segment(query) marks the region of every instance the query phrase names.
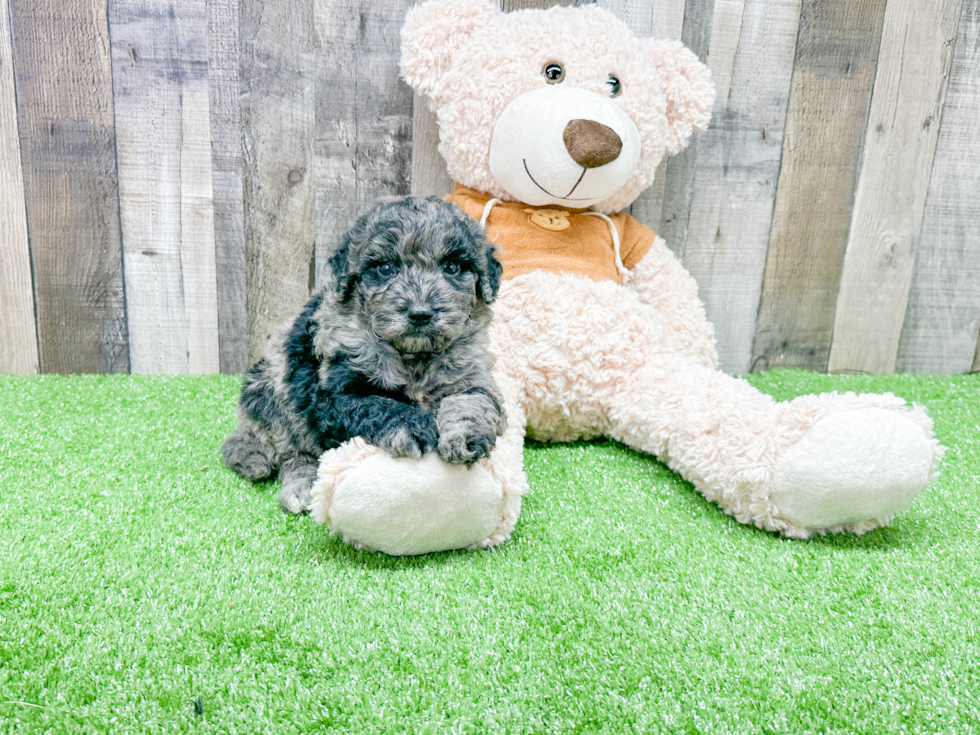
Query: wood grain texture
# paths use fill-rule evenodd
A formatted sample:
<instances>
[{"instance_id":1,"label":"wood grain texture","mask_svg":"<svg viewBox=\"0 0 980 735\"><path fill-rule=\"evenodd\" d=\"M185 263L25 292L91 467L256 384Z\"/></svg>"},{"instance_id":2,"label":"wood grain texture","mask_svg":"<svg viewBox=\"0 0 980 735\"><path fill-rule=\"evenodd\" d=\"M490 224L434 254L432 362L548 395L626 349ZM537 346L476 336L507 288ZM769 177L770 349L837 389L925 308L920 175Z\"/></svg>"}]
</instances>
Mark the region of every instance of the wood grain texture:
<instances>
[{"instance_id":1,"label":"wood grain texture","mask_svg":"<svg viewBox=\"0 0 980 735\"><path fill-rule=\"evenodd\" d=\"M928 373L962 373L972 370L980 331L980 161L977 139L980 127L980 0L964 0L962 9L933 169L919 241L911 289L896 364L897 371Z\"/></svg>"},{"instance_id":2,"label":"wood grain texture","mask_svg":"<svg viewBox=\"0 0 980 735\"><path fill-rule=\"evenodd\" d=\"M646 212L646 223L655 223L659 220L659 229L655 228L675 254L682 260L685 254L694 190L694 180L703 132L693 136L687 148L678 154L668 158L657 173L664 180L664 193L661 213ZM684 21L681 39L702 61L707 61L715 18L715 0L685 0ZM736 28L740 21L742 3L724 5L719 22L728 29ZM713 119L710 124L713 128L718 122ZM715 112L720 109L716 100Z\"/></svg>"},{"instance_id":3,"label":"wood grain texture","mask_svg":"<svg viewBox=\"0 0 980 735\"><path fill-rule=\"evenodd\" d=\"M110 13L121 213L132 373L211 373L219 371L217 305L209 108L206 0L111 0Z\"/></svg>"},{"instance_id":4,"label":"wood grain texture","mask_svg":"<svg viewBox=\"0 0 980 735\"><path fill-rule=\"evenodd\" d=\"M218 315L219 361L221 373L240 373L246 369L247 343L245 233L244 223L242 133L240 107L241 85L239 70L240 65L238 0L207 0L210 108L217 300Z\"/></svg>"},{"instance_id":5,"label":"wood grain texture","mask_svg":"<svg viewBox=\"0 0 980 735\"><path fill-rule=\"evenodd\" d=\"M557 5L568 6L576 6L594 4L597 0L503 0L503 8L505 12L510 12L515 10L541 8L545 8Z\"/></svg>"},{"instance_id":6,"label":"wood grain texture","mask_svg":"<svg viewBox=\"0 0 980 735\"><path fill-rule=\"evenodd\" d=\"M24 206L24 186L19 144L8 6L7 0L0 0L0 373L38 373L39 365L27 224Z\"/></svg>"},{"instance_id":7,"label":"wood grain texture","mask_svg":"<svg viewBox=\"0 0 980 735\"><path fill-rule=\"evenodd\" d=\"M319 47L316 99L316 194L317 198L316 239L317 286L325 282L328 252L359 215L381 197L411 193L412 166L413 91L399 78L400 30L413 0L347 0L317 6L316 23Z\"/></svg>"},{"instance_id":8,"label":"wood grain texture","mask_svg":"<svg viewBox=\"0 0 980 735\"><path fill-rule=\"evenodd\" d=\"M909 294L918 241L941 120L946 87L961 4L960 0L890 0L886 7L877 72L860 175L835 316L834 331L828 369L888 373L894 370Z\"/></svg>"},{"instance_id":9,"label":"wood grain texture","mask_svg":"<svg viewBox=\"0 0 980 735\"><path fill-rule=\"evenodd\" d=\"M858 165L867 124L886 0L852 0L846 3L804 0L802 9L778 185L752 360L752 371L781 366L825 370L828 363L840 277L851 220Z\"/></svg>"},{"instance_id":10,"label":"wood grain texture","mask_svg":"<svg viewBox=\"0 0 980 735\"><path fill-rule=\"evenodd\" d=\"M124 297L109 39L105 5L91 0L11 0L10 15L24 188L34 281L40 367L43 372L126 372L130 368Z\"/></svg>"},{"instance_id":11,"label":"wood grain texture","mask_svg":"<svg viewBox=\"0 0 980 735\"><path fill-rule=\"evenodd\" d=\"M800 1L716 0L708 61L714 77L718 95L711 129L699 136L683 262L697 282L710 320L715 324L721 367L728 372L748 372L766 258L800 12Z\"/></svg>"},{"instance_id":12,"label":"wood grain texture","mask_svg":"<svg viewBox=\"0 0 980 735\"><path fill-rule=\"evenodd\" d=\"M434 110L430 109L424 97L416 94L413 98L413 121L411 175L411 194L422 196L442 196L451 191L453 184L444 160L438 150L439 136L438 124Z\"/></svg>"},{"instance_id":13,"label":"wood grain texture","mask_svg":"<svg viewBox=\"0 0 980 735\"><path fill-rule=\"evenodd\" d=\"M242 78L243 82L241 116L244 139L247 313L248 337L247 362L250 366L263 355L268 338L296 314L309 295L315 235L313 155L315 128L316 42L314 24L313 0L282 2L274 0L244 0L240 6ZM342 73L342 66L329 72Z\"/></svg>"},{"instance_id":14,"label":"wood grain texture","mask_svg":"<svg viewBox=\"0 0 980 735\"><path fill-rule=\"evenodd\" d=\"M599 0L599 5L611 11L624 21L637 36L644 37L678 39L682 37L686 2L682 0L664 0L654 3L646 2L642 0ZM661 229L668 160L664 159L659 166L652 184L631 205L630 214L659 233Z\"/></svg>"}]
</instances>

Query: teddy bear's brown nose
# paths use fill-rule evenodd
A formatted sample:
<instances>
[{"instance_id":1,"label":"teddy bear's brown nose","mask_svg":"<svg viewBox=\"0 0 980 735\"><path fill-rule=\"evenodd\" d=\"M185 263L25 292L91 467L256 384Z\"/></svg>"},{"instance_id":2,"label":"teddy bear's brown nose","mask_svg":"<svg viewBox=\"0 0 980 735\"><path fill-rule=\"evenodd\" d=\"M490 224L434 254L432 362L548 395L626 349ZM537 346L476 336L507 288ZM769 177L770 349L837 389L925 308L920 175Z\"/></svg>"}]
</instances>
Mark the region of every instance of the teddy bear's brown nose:
<instances>
[{"instance_id":1,"label":"teddy bear's brown nose","mask_svg":"<svg viewBox=\"0 0 980 735\"><path fill-rule=\"evenodd\" d=\"M563 136L565 146L572 158L586 169L601 166L614 160L620 155L623 144L621 138L614 130L596 121L583 119L574 119L569 122L564 129Z\"/></svg>"}]
</instances>

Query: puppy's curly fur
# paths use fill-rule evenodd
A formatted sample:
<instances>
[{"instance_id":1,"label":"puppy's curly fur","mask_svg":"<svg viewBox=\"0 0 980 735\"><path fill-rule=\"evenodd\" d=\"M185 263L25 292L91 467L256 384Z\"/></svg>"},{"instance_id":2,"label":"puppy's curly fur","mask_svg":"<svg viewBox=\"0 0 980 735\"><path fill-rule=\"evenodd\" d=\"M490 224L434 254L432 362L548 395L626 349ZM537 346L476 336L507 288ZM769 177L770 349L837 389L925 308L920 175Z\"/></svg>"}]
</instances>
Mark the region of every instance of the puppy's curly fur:
<instances>
[{"instance_id":1,"label":"puppy's curly fur","mask_svg":"<svg viewBox=\"0 0 980 735\"><path fill-rule=\"evenodd\" d=\"M454 205L436 198L408 197L383 203L359 219L335 248L329 262L330 282L312 297L290 327L269 345L266 357L246 373L239 408L240 427L225 440L221 453L228 466L253 482L279 473L282 482L280 504L293 513L308 509L319 454L357 435L398 457L419 457L434 449L449 463L471 464L489 454L505 424L502 398L490 372L493 360L487 348L487 329L502 270L481 227Z\"/></svg>"}]
</instances>

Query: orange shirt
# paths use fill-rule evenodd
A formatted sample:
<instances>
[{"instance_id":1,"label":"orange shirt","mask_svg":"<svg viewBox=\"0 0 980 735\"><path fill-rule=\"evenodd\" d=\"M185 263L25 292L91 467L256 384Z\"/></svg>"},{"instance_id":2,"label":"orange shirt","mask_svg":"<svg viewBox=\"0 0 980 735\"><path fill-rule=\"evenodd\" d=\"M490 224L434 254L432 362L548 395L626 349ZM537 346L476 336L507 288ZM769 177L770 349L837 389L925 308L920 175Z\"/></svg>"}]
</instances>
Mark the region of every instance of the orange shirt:
<instances>
[{"instance_id":1,"label":"orange shirt","mask_svg":"<svg viewBox=\"0 0 980 735\"><path fill-rule=\"evenodd\" d=\"M492 208L486 224L489 239L498 245L504 280L536 270L587 276L593 280L611 279L619 283L623 282L616 266L613 240L608 222L601 217L586 214L587 210L549 207L533 207L516 201L501 201ZM625 267L630 270L641 260L654 242L655 233L625 212L609 215L620 236L620 254ZM457 184L454 193L445 197L459 206L470 216L479 221L490 198L484 193Z\"/></svg>"}]
</instances>

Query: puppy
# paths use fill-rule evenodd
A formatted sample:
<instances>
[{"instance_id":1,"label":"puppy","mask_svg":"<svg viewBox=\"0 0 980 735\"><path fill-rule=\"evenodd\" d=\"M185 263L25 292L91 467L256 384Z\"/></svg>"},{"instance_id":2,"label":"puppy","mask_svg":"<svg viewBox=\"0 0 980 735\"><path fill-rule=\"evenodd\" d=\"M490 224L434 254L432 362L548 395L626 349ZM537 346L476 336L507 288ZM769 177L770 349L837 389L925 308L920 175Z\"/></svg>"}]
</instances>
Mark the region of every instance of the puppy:
<instances>
[{"instance_id":1,"label":"puppy","mask_svg":"<svg viewBox=\"0 0 980 735\"><path fill-rule=\"evenodd\" d=\"M246 373L239 406L239 429L226 439L221 451L226 465L251 481L268 478L278 471L282 484L279 500L284 509L296 513L308 509L320 453L358 435L396 457L419 457L435 449L446 462L469 465L488 455L505 425L501 395L490 373L493 360L487 348L487 329L502 270L481 227L453 204L436 198L408 197L383 203L360 218L329 256L329 283L311 298L289 329L270 343L266 356Z\"/></svg>"}]
</instances>

